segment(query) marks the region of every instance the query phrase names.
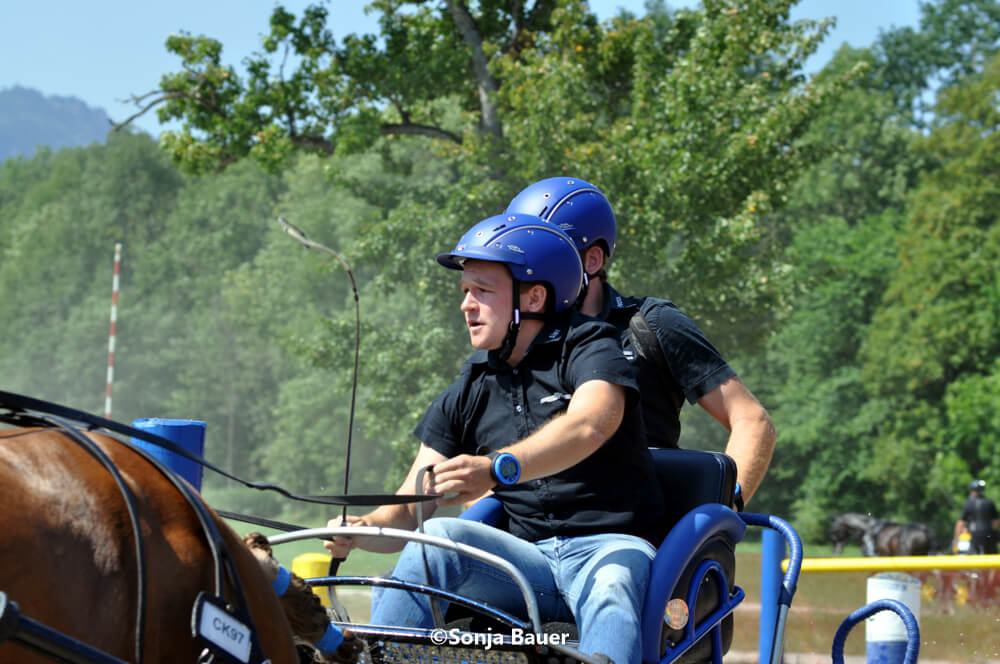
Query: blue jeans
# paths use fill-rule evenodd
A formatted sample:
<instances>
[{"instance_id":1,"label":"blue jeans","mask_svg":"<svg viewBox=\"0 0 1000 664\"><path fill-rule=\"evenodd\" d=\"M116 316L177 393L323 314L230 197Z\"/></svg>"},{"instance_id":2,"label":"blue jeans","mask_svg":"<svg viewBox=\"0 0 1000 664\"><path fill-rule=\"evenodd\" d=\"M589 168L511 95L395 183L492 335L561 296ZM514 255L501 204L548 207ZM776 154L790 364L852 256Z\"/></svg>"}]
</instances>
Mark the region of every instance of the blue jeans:
<instances>
[{"instance_id":1,"label":"blue jeans","mask_svg":"<svg viewBox=\"0 0 1000 664\"><path fill-rule=\"evenodd\" d=\"M543 621L576 622L580 631L580 650L587 654L604 653L616 664L639 664L641 657L640 618L654 547L636 536L613 534L550 538L533 543L481 523L453 518L435 518L423 524L426 533L463 543L494 554L517 565L534 590ZM519 587L505 572L474 559L433 546L426 546L426 556L431 575L430 584L491 605L521 618L527 619L525 603ZM428 599L422 595L399 590L383 589L373 608L371 624L433 628L433 619ZM427 582L420 544L407 543L393 573L394 578L421 583Z\"/></svg>"}]
</instances>

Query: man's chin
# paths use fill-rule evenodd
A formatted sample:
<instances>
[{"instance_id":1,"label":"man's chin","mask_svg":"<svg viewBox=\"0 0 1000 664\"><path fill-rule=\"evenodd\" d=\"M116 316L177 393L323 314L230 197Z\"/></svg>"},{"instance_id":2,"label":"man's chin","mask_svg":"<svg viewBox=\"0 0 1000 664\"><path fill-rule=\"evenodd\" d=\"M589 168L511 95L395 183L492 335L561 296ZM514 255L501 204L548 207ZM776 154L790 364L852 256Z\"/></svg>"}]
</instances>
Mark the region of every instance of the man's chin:
<instances>
[{"instance_id":1,"label":"man's chin","mask_svg":"<svg viewBox=\"0 0 1000 664\"><path fill-rule=\"evenodd\" d=\"M475 334L470 331L470 342L473 348L480 350L489 350L495 347L497 344L491 344L484 336Z\"/></svg>"}]
</instances>

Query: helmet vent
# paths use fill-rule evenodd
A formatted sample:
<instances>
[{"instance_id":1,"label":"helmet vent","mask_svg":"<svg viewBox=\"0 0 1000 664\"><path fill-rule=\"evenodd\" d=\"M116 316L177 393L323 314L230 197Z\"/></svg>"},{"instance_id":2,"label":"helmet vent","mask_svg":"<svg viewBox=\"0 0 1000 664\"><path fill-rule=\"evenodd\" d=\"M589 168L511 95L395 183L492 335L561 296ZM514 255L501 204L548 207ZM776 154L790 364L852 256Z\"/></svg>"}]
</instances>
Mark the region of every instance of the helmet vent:
<instances>
[{"instance_id":1,"label":"helmet vent","mask_svg":"<svg viewBox=\"0 0 1000 664\"><path fill-rule=\"evenodd\" d=\"M491 232L495 232L500 230L506 227L506 224L502 224L492 229Z\"/></svg>"}]
</instances>

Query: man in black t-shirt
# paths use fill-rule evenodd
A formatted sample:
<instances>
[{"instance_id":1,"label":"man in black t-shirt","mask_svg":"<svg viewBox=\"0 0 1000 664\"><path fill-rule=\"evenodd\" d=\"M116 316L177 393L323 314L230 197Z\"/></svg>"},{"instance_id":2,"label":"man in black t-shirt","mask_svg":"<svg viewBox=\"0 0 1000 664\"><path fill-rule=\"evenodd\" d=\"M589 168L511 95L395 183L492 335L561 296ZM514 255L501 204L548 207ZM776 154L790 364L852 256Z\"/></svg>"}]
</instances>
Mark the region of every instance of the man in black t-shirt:
<instances>
[{"instance_id":1,"label":"man in black t-shirt","mask_svg":"<svg viewBox=\"0 0 1000 664\"><path fill-rule=\"evenodd\" d=\"M467 519L437 518L425 522L425 532L486 550L516 564L535 591L542 619L578 624L581 651L622 664L640 662L639 619L663 511L663 499L642 430L633 368L623 355L615 328L572 310L583 280L582 264L571 239L549 223L530 215L502 215L482 221L465 234L453 251L437 257L442 266L462 271L463 311L475 353L464 363L458 379L435 399L414 431L422 444L400 493L412 493L421 469L431 467L424 490L447 495L439 504L458 505L493 489L509 520L509 533ZM412 582L427 582L526 618L525 602L513 580L493 567L436 547L426 547L426 563L419 545L407 544L392 575ZM386 588L372 611L372 623L424 627L434 626L434 609L425 597ZM349 518L349 524L409 528L417 526L413 506L383 506L364 516ZM340 558L356 546L375 551L391 551L393 543L373 538L337 538L324 546Z\"/></svg>"},{"instance_id":2,"label":"man in black t-shirt","mask_svg":"<svg viewBox=\"0 0 1000 664\"><path fill-rule=\"evenodd\" d=\"M954 537L956 542L961 534L967 532L971 535L970 553L977 554L997 554L997 532L1000 527L1000 516L993 501L984 496L985 482L981 480L973 480L969 486L969 496L962 510L959 520L956 524Z\"/></svg>"},{"instance_id":3,"label":"man in black t-shirt","mask_svg":"<svg viewBox=\"0 0 1000 664\"><path fill-rule=\"evenodd\" d=\"M534 214L557 225L573 239L581 257L589 283L578 307L581 312L613 324L619 331L625 353L636 361L646 436L652 447L677 447L680 431L679 414L685 400L699 404L730 432L725 452L736 461L742 500L748 501L763 480L774 449L775 432L768 413L690 318L670 301L651 297L624 297L607 283L606 264L614 252L617 227L614 213L604 194L592 184L576 178L556 177L542 180L527 187L512 200L507 209L508 213Z\"/></svg>"}]
</instances>

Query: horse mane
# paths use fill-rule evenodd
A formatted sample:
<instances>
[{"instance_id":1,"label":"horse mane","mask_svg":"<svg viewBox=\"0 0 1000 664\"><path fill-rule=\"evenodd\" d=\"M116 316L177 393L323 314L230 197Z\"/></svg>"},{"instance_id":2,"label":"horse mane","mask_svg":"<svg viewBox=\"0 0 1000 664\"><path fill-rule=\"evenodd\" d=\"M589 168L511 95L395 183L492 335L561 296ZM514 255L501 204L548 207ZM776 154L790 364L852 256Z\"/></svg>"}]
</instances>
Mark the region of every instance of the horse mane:
<instances>
[{"instance_id":1,"label":"horse mane","mask_svg":"<svg viewBox=\"0 0 1000 664\"><path fill-rule=\"evenodd\" d=\"M334 664L350 664L357 661L364 648L365 643L349 630L344 630L344 641L333 653L325 654L311 647L324 636L330 621L329 616L320 599L298 574L291 572L289 587L279 600L290 623L297 642L314 650L313 661ZM270 544L265 536L258 532L251 532L243 537L243 542L258 561L269 582L273 582L279 572L279 563L274 557Z\"/></svg>"}]
</instances>

